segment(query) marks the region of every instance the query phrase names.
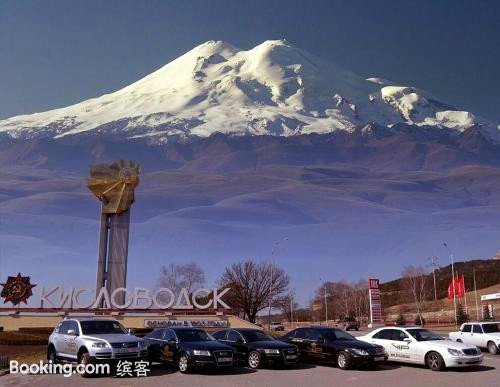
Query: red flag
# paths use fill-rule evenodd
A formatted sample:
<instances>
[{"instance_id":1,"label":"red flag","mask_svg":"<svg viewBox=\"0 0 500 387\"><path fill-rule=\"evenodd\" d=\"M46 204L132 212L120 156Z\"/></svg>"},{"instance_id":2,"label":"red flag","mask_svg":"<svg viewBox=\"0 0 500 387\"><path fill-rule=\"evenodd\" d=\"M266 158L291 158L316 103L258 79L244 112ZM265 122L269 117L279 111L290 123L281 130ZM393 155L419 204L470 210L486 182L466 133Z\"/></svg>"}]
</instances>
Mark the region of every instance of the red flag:
<instances>
[{"instance_id":1,"label":"red flag","mask_svg":"<svg viewBox=\"0 0 500 387\"><path fill-rule=\"evenodd\" d=\"M460 278L457 274L455 286L456 294L459 297L464 297L465 295L465 283L463 274Z\"/></svg>"},{"instance_id":2,"label":"red flag","mask_svg":"<svg viewBox=\"0 0 500 387\"><path fill-rule=\"evenodd\" d=\"M452 280L454 279L450 280L448 287L448 299L453 299L454 297L454 291L453 286L454 286L453 284L454 280Z\"/></svg>"},{"instance_id":3,"label":"red flag","mask_svg":"<svg viewBox=\"0 0 500 387\"><path fill-rule=\"evenodd\" d=\"M456 297L464 297L465 293L465 289L464 276L462 275L463 276L456 275L454 279L449 281L448 290L448 296L449 300L454 298L454 292Z\"/></svg>"}]
</instances>

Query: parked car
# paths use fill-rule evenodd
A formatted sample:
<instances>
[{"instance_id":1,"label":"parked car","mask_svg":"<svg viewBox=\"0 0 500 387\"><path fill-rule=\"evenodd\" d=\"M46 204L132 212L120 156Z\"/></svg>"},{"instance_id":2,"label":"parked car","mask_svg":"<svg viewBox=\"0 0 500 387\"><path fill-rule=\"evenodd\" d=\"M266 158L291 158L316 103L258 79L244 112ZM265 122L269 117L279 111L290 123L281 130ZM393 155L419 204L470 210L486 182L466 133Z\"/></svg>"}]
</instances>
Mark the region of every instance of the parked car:
<instances>
[{"instance_id":1,"label":"parked car","mask_svg":"<svg viewBox=\"0 0 500 387\"><path fill-rule=\"evenodd\" d=\"M343 329L347 331L352 329L358 331L360 327L360 323L354 318L346 317L348 318L341 319L336 322L336 327L342 328Z\"/></svg>"},{"instance_id":2,"label":"parked car","mask_svg":"<svg viewBox=\"0 0 500 387\"><path fill-rule=\"evenodd\" d=\"M416 326L414 327L400 327L380 328L375 330L364 336L357 337L359 339L372 344L376 344L384 346L389 356L389 360L393 361L426 365L430 370L439 371L449 367L461 367L474 366L480 364L483 360L483 356L479 348L473 345L468 345L444 339L443 337L429 330Z\"/></svg>"},{"instance_id":3,"label":"parked car","mask_svg":"<svg viewBox=\"0 0 500 387\"><path fill-rule=\"evenodd\" d=\"M284 331L285 329L284 325L280 322L271 322L270 326L270 330L273 331Z\"/></svg>"},{"instance_id":4,"label":"parked car","mask_svg":"<svg viewBox=\"0 0 500 387\"><path fill-rule=\"evenodd\" d=\"M449 333L449 338L455 341L473 345L478 347L487 349L492 354L496 354L500 352L500 322L475 322L473 323L466 323L462 324L459 331Z\"/></svg>"},{"instance_id":5,"label":"parked car","mask_svg":"<svg viewBox=\"0 0 500 387\"><path fill-rule=\"evenodd\" d=\"M216 339L225 344L232 346L235 350L238 363L247 365L253 369L260 368L265 365L274 365L278 364L285 365L297 364L299 355L297 346L274 339L261 330L248 328L246 329L227 329L219 331L213 334Z\"/></svg>"},{"instance_id":6,"label":"parked car","mask_svg":"<svg viewBox=\"0 0 500 387\"><path fill-rule=\"evenodd\" d=\"M347 369L362 366L374 366L384 363L387 359L387 354L382 346L371 344L358 340L343 330L337 328L315 327L309 327L307 328L298 328L289 332L280 339L285 342L294 344L298 346L300 353L300 359L306 361L322 361L335 364L342 369Z\"/></svg>"},{"instance_id":7,"label":"parked car","mask_svg":"<svg viewBox=\"0 0 500 387\"><path fill-rule=\"evenodd\" d=\"M55 363L62 360L82 364L86 364L98 361L129 360L140 360L147 357L147 345L146 341L129 333L119 322L111 319L67 319L58 323L53 332L49 337L47 351L47 359Z\"/></svg>"},{"instance_id":8,"label":"parked car","mask_svg":"<svg viewBox=\"0 0 500 387\"><path fill-rule=\"evenodd\" d=\"M233 348L220 342L203 330L198 328L182 327L174 327L170 328L163 328L157 329L145 336L148 344L149 360L161 362L177 366L181 373L188 373L194 369L203 367L206 368L218 369L222 368L229 369L233 367L234 353Z\"/></svg>"}]
</instances>

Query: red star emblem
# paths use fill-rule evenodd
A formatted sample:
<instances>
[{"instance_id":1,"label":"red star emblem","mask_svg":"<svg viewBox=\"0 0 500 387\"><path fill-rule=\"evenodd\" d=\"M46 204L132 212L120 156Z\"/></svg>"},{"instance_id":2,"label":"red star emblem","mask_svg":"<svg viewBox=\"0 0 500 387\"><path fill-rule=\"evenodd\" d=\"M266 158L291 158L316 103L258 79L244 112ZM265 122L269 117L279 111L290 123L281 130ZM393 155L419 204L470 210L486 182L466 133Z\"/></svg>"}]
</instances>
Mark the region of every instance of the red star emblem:
<instances>
[{"instance_id":1,"label":"red star emblem","mask_svg":"<svg viewBox=\"0 0 500 387\"><path fill-rule=\"evenodd\" d=\"M9 276L5 283L0 284L3 288L0 296L4 298L4 303L10 302L14 305L18 305L19 303L23 302L27 305L27 299L32 296L32 288L36 286L36 284L30 284L30 276L23 277L19 272L17 276Z\"/></svg>"}]
</instances>

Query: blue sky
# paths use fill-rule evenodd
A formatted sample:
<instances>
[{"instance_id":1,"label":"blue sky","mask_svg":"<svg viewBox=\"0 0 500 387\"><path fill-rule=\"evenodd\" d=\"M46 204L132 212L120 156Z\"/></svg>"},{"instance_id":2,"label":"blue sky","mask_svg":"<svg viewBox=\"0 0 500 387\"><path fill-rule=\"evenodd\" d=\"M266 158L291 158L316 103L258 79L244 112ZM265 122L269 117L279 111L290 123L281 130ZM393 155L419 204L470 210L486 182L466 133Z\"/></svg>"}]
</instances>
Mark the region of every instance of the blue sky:
<instances>
[{"instance_id":1,"label":"blue sky","mask_svg":"<svg viewBox=\"0 0 500 387\"><path fill-rule=\"evenodd\" d=\"M500 6L498 1L335 1L206 1L0 1L0 118L64 106L120 88L149 73L200 43L212 39L226 40L244 49L252 47L266 39L285 38L296 45L364 76L379 76L426 89L447 102L495 121L499 121L500 57Z\"/></svg>"}]
</instances>

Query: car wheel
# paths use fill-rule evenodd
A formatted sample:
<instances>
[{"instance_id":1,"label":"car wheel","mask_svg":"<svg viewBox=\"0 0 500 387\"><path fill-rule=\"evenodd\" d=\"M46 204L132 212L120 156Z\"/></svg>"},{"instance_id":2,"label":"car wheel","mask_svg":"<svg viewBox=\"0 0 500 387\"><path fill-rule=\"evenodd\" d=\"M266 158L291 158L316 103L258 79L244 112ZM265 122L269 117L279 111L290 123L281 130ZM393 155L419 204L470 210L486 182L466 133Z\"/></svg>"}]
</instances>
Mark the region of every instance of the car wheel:
<instances>
[{"instance_id":1,"label":"car wheel","mask_svg":"<svg viewBox=\"0 0 500 387\"><path fill-rule=\"evenodd\" d=\"M83 366L81 376L84 377L88 377L91 375L86 372L85 371L85 366L91 363L91 358L88 352L82 352L80 355L78 362L78 364Z\"/></svg>"},{"instance_id":2,"label":"car wheel","mask_svg":"<svg viewBox=\"0 0 500 387\"><path fill-rule=\"evenodd\" d=\"M347 353L344 351L340 351L337 356L336 360L337 366L341 369L345 370L350 368L350 359L348 353Z\"/></svg>"},{"instance_id":3,"label":"car wheel","mask_svg":"<svg viewBox=\"0 0 500 387\"><path fill-rule=\"evenodd\" d=\"M248 366L253 369L256 369L260 367L261 363L261 355L256 351L251 351L248 356Z\"/></svg>"},{"instance_id":4,"label":"car wheel","mask_svg":"<svg viewBox=\"0 0 500 387\"><path fill-rule=\"evenodd\" d=\"M489 343L488 341L487 347L490 354L494 354L494 355L498 353L498 348L496 344L494 342L490 341Z\"/></svg>"},{"instance_id":5,"label":"car wheel","mask_svg":"<svg viewBox=\"0 0 500 387\"><path fill-rule=\"evenodd\" d=\"M58 357L57 359L55 348L52 346L51 346L48 351L47 358L48 361L54 363L52 364L58 363Z\"/></svg>"},{"instance_id":6,"label":"car wheel","mask_svg":"<svg viewBox=\"0 0 500 387\"><path fill-rule=\"evenodd\" d=\"M189 356L188 358L187 354L181 354L180 358L179 356L178 365L179 371L182 373L189 373L190 369L189 362Z\"/></svg>"},{"instance_id":7,"label":"car wheel","mask_svg":"<svg viewBox=\"0 0 500 387\"><path fill-rule=\"evenodd\" d=\"M439 353L435 352L430 352L426 357L426 364L431 370L436 371L440 371L444 369L445 367L444 361L442 357Z\"/></svg>"}]
</instances>

